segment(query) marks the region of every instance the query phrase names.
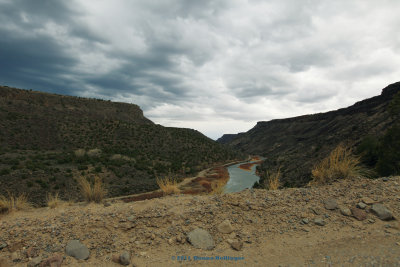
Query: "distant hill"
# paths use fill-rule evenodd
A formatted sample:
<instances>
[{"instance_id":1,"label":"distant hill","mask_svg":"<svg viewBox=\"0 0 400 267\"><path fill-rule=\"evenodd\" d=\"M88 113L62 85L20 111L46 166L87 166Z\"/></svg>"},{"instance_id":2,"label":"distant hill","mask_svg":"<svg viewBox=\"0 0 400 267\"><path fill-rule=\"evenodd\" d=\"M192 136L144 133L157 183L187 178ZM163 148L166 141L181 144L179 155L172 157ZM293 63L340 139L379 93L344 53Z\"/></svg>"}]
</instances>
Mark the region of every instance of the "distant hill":
<instances>
[{"instance_id":1,"label":"distant hill","mask_svg":"<svg viewBox=\"0 0 400 267\"><path fill-rule=\"evenodd\" d=\"M77 97L59 95L0 86L0 195L9 192L26 192L38 202L43 202L47 192L59 191L63 198L77 198L79 195L74 178L78 175L96 174L103 178L110 192L109 196L137 193L156 189L156 176L162 177L170 173L176 177L188 176L213 164L243 157L244 156L230 148L217 143L195 130L167 127L156 125L144 116L138 105Z\"/></svg>"},{"instance_id":2,"label":"distant hill","mask_svg":"<svg viewBox=\"0 0 400 267\"><path fill-rule=\"evenodd\" d=\"M246 153L262 155L268 159L261 166L260 170L264 173L267 169L276 170L280 165L283 175L282 180L286 186L300 186L306 184L310 179L313 165L328 154L332 149L342 142L346 143L352 146L357 146L365 136L382 136L388 128L394 124L394 119L389 114L387 108L394 95L400 91L400 81L383 88L381 95L361 101L349 107L329 112L276 120L258 122L256 126L247 132L235 135L222 136L218 141L229 145Z\"/></svg>"},{"instance_id":3,"label":"distant hill","mask_svg":"<svg viewBox=\"0 0 400 267\"><path fill-rule=\"evenodd\" d=\"M237 137L238 134L224 134L223 136L218 139L217 140L218 143L225 144L229 144L233 139Z\"/></svg>"}]
</instances>

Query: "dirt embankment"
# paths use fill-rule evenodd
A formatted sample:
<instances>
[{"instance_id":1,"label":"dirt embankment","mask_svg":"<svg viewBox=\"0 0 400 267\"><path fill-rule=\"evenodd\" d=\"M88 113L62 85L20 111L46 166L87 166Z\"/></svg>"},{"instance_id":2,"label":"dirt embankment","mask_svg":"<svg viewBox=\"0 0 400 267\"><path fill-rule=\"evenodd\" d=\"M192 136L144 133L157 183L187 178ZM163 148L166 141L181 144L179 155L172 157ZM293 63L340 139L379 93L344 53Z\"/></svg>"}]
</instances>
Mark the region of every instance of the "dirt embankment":
<instances>
[{"instance_id":1,"label":"dirt embankment","mask_svg":"<svg viewBox=\"0 0 400 267\"><path fill-rule=\"evenodd\" d=\"M374 180L364 179L341 181L326 186L269 191L258 189L223 195L178 195L149 200L126 203L118 200L103 204L77 204L61 206L55 209L42 208L0 215L0 266L34 266L34 263L61 262L61 266L121 266L122 262L129 262L131 266L355 266L400 266L400 176ZM77 255L71 256L70 247L79 244L78 254L86 259L76 259Z\"/></svg>"}]
</instances>

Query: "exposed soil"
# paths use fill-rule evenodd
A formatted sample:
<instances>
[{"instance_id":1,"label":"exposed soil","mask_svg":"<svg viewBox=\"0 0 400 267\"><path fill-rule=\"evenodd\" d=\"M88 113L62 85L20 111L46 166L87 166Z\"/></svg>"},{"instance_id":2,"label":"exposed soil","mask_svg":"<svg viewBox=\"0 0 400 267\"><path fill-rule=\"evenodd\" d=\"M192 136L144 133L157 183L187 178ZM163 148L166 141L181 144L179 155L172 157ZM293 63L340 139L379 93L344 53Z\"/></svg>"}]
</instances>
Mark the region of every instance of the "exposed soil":
<instances>
[{"instance_id":1,"label":"exposed soil","mask_svg":"<svg viewBox=\"0 0 400 267\"><path fill-rule=\"evenodd\" d=\"M252 162L246 163L239 165L239 168L244 170L247 171L251 171L252 166L261 164L264 161L255 161L257 162Z\"/></svg>"},{"instance_id":2,"label":"exposed soil","mask_svg":"<svg viewBox=\"0 0 400 267\"><path fill-rule=\"evenodd\" d=\"M311 266L400 266L400 226L398 220L382 221L371 210L373 203L382 203L396 219L400 218L400 177L390 177L375 180L363 179L338 181L332 184L318 187L289 189L270 191L258 189L223 195L179 195L126 203L120 200L113 200L106 204L65 204L54 209L42 208L0 215L0 266L25 266L32 261L27 254L32 258L39 257L44 260L57 255L64 257L61 266L122 266L112 261L113 255L118 255L125 251L131 253L130 266ZM212 250L197 249L187 241L187 234L197 228L201 228L209 232L216 244ZM65 248L68 242L77 238L91 251L88 260L78 260L66 255ZM357 204L365 207L356 211L366 216L357 220L354 216L345 216L341 212L345 207L355 209ZM225 220L229 221L233 229L233 233L222 233L218 226ZM329 198L339 205L327 210L326 202ZM194 256L203 257L203 260L194 260ZM215 259L218 255L223 259Z\"/></svg>"}]
</instances>

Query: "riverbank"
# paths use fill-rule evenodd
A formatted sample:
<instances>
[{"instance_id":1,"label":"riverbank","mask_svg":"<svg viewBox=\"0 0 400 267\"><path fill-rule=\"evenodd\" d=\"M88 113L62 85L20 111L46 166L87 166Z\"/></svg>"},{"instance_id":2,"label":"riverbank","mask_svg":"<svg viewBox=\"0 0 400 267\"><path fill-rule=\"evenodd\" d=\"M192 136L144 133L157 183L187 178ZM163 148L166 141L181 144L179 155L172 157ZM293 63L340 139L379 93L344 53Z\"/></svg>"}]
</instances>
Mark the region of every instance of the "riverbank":
<instances>
[{"instance_id":1,"label":"riverbank","mask_svg":"<svg viewBox=\"0 0 400 267\"><path fill-rule=\"evenodd\" d=\"M0 266L19 266L52 260L62 262L61 266L121 266L119 255L124 254L132 266L339 266L400 266L400 258L400 177L389 177L374 180L368 179L343 180L319 187L297 188L269 191L258 189L223 195L177 195L129 203L119 201L103 204L81 204L62 205L54 209L44 208L16 212L0 216ZM82 244L81 251L87 250L88 258L79 260L67 254L65 249L71 240L78 240ZM207 236L206 248L196 243L193 232ZM391 216L381 217L373 210L381 204Z\"/></svg>"}]
</instances>

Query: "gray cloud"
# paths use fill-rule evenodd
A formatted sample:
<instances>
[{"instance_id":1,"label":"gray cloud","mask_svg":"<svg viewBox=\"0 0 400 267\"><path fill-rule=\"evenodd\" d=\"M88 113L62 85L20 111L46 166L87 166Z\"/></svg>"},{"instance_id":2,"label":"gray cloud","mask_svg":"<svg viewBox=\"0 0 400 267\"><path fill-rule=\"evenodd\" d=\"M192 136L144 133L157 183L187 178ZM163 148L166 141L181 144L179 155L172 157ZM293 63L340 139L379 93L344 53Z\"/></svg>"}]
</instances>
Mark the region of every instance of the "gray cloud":
<instances>
[{"instance_id":1,"label":"gray cloud","mask_svg":"<svg viewBox=\"0 0 400 267\"><path fill-rule=\"evenodd\" d=\"M364 98L378 94L386 84L397 81L400 74L400 42L396 29L399 24L400 2L387 0L378 2L372 0L340 1L257 1L181 1L175 0L161 1L58 1L0 0L0 83L8 85L58 93L110 99L135 103L141 106L147 116L163 125L195 128L214 138L226 132L237 132L247 130L257 121L325 111L346 106Z\"/></svg>"}]
</instances>

